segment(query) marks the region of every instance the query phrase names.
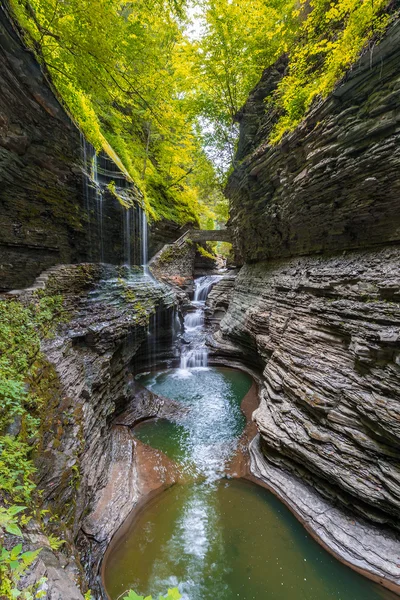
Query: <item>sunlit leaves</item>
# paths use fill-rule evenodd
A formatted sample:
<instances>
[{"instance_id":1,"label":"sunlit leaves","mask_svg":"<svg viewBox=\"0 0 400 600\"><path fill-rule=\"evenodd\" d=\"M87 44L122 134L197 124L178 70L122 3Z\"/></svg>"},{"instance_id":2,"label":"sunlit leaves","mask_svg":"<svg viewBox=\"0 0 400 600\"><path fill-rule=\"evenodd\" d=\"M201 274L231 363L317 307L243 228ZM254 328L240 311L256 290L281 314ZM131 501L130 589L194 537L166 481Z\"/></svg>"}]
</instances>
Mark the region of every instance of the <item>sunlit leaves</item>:
<instances>
[{"instance_id":1,"label":"sunlit leaves","mask_svg":"<svg viewBox=\"0 0 400 600\"><path fill-rule=\"evenodd\" d=\"M328 0L312 0L309 5L302 0L303 9L307 12L307 16L299 22L299 28L297 36L298 42L291 50L289 64L289 72L280 84L274 99L276 104L283 110L283 115L272 132L271 141L277 142L286 131L292 130L301 120L316 98L325 96L332 91L337 82L344 74L347 68L356 60L366 43L372 36L381 33L386 26L389 18L383 11L387 4L386 0L339 0L335 3Z\"/></svg>"},{"instance_id":2,"label":"sunlit leaves","mask_svg":"<svg viewBox=\"0 0 400 600\"><path fill-rule=\"evenodd\" d=\"M191 88L191 67L183 58L185 44L182 28L183 7L179 0L138 0L123 2L119 0L31 0L31 10L25 0L12 0L18 16L36 49L40 46L40 53L64 101L86 135L97 149L106 148L106 141L114 148L127 170L153 206L150 215L154 217L170 216L180 222L196 222L199 206L196 190L191 187L187 178L193 167L194 156L200 149L200 141L193 128L195 116L187 109L186 91ZM171 208L168 214L163 203L153 195L154 181L169 193Z\"/></svg>"}]
</instances>

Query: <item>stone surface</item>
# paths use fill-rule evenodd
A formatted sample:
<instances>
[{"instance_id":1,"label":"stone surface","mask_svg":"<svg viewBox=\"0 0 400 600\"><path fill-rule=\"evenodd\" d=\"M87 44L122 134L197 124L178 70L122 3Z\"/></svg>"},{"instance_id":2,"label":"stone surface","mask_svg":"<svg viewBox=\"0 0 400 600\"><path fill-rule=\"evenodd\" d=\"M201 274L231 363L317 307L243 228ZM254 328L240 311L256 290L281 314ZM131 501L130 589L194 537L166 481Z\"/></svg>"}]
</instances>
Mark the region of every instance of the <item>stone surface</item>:
<instances>
[{"instance_id":1,"label":"stone surface","mask_svg":"<svg viewBox=\"0 0 400 600\"><path fill-rule=\"evenodd\" d=\"M53 265L66 263L93 262L141 264L141 208L142 194L128 176L104 151L96 159L93 147L85 141L84 137L61 105L49 81L31 52L27 50L9 15L8 2L2 2L0 8L0 279L0 292L30 285L41 272ZM176 237L177 225L158 222L151 240L150 252ZM131 250L127 253L128 237Z\"/></svg>"},{"instance_id":2,"label":"stone surface","mask_svg":"<svg viewBox=\"0 0 400 600\"><path fill-rule=\"evenodd\" d=\"M166 245L154 256L150 262L150 267L151 271L159 280L164 281L174 286L187 290L191 290L193 285L194 267L196 251L196 246L189 240L182 240L182 242Z\"/></svg>"},{"instance_id":3,"label":"stone surface","mask_svg":"<svg viewBox=\"0 0 400 600\"><path fill-rule=\"evenodd\" d=\"M200 243L213 242L231 242L231 233L229 229L214 230L194 229L190 229L188 232L189 238L194 242Z\"/></svg>"},{"instance_id":4,"label":"stone surface","mask_svg":"<svg viewBox=\"0 0 400 600\"><path fill-rule=\"evenodd\" d=\"M264 98L272 93L285 70L285 58L266 71L238 116L240 123L240 136L236 167L229 179L226 191L231 203L230 224L238 257L244 262L257 261L278 257L371 246L400 240L400 22L398 19L383 40L363 56L348 72L343 81L328 98L313 108L299 127L275 146L268 146L268 135L278 115L265 110Z\"/></svg>"},{"instance_id":5,"label":"stone surface","mask_svg":"<svg viewBox=\"0 0 400 600\"><path fill-rule=\"evenodd\" d=\"M380 250L349 252L336 256L291 258L244 266L238 274L229 309L212 341L212 353L230 359L239 359L262 371L263 382L260 393L260 405L254 415L261 437L261 448L269 463L296 475L317 490L323 500L331 503L337 510L348 509L366 521L398 530L400 521L400 370L400 248L394 246Z\"/></svg>"},{"instance_id":6,"label":"stone surface","mask_svg":"<svg viewBox=\"0 0 400 600\"><path fill-rule=\"evenodd\" d=\"M400 513L400 405L399 400L400 368L398 364L400 332L400 251L394 247L380 252L349 253L341 257L304 257L243 267L238 276L234 295L228 312L221 324L221 334L246 349L248 359L263 366L264 387L261 394L261 404L255 416L266 446L309 470L309 477L321 478L336 489L330 492L346 503L351 502L371 517L398 525Z\"/></svg>"},{"instance_id":7,"label":"stone surface","mask_svg":"<svg viewBox=\"0 0 400 600\"><path fill-rule=\"evenodd\" d=\"M223 278L214 285L208 295L206 302L206 309L205 314L206 324L211 325L215 328L226 313L233 293L236 276L236 272L232 271L225 274Z\"/></svg>"},{"instance_id":8,"label":"stone surface","mask_svg":"<svg viewBox=\"0 0 400 600\"><path fill-rule=\"evenodd\" d=\"M93 591L93 599L103 598L99 573L100 563L110 539L141 496L136 463L135 445L129 429L135 421L176 410L174 403L169 407L167 401L140 389L134 379L134 360L148 336L148 324L154 314L161 313L172 317L176 300L173 291L168 287L140 274L131 273L129 279L122 276L128 272L110 265L84 264L54 266L42 279L44 294L61 294L63 298L63 314L59 315L61 324L56 336L42 341L42 349L53 373L52 384L47 372L41 373L49 395L41 443L36 460L38 471L38 487L43 490L42 505L58 515L58 522L64 524L62 535L68 542L61 553L41 556L42 567L36 574L48 573L48 598L81 598L78 586L73 595L65 584L85 587L84 565L86 580ZM15 295L24 303L34 302L37 286ZM66 580L62 572L62 560L70 561L72 571Z\"/></svg>"}]
</instances>

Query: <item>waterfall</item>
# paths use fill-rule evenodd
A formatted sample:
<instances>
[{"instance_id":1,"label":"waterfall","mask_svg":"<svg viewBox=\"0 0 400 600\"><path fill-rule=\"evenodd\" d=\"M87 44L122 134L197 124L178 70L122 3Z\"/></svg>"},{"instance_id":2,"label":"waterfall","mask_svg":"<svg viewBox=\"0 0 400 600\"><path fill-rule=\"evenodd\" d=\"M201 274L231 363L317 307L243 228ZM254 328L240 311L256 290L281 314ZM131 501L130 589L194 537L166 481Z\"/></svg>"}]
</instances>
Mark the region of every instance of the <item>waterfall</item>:
<instances>
[{"instance_id":1,"label":"waterfall","mask_svg":"<svg viewBox=\"0 0 400 600\"><path fill-rule=\"evenodd\" d=\"M141 234L142 252L142 256L141 256L144 275L149 275L148 260L148 229L147 218L145 210L141 209L142 212L141 217Z\"/></svg>"},{"instance_id":2,"label":"waterfall","mask_svg":"<svg viewBox=\"0 0 400 600\"><path fill-rule=\"evenodd\" d=\"M214 275L212 276L205 276L198 278L195 282L194 303L205 303L209 293L216 282L220 281L224 277L221 275Z\"/></svg>"},{"instance_id":3,"label":"waterfall","mask_svg":"<svg viewBox=\"0 0 400 600\"><path fill-rule=\"evenodd\" d=\"M83 166L83 180L84 202L84 208L88 219L87 230L89 246L88 256L89 260L93 260L93 249L92 230L91 201L92 189L90 185L91 176L88 170L88 162L91 166L92 161L92 157L94 149L86 140L83 134L80 134L81 140Z\"/></svg>"},{"instance_id":4,"label":"waterfall","mask_svg":"<svg viewBox=\"0 0 400 600\"><path fill-rule=\"evenodd\" d=\"M104 153L97 155L93 146L81 135L81 145L83 172L83 194L84 208L87 215L87 226L86 230L88 243L87 258L93 262L103 262L108 261L114 264L126 265L130 269L133 265L142 266L145 276L150 276L148 265L148 225L146 213L139 204L133 187L125 180L124 176ZM110 191L106 190L110 183L112 184ZM116 223L115 214L120 220ZM120 203L120 207L114 205Z\"/></svg>"},{"instance_id":5,"label":"waterfall","mask_svg":"<svg viewBox=\"0 0 400 600\"><path fill-rule=\"evenodd\" d=\"M94 184L95 194L95 210L97 226L98 230L99 250L99 258L100 262L104 262L104 241L103 210L103 196L101 188L99 183L97 153L95 152L93 156L92 162L91 177Z\"/></svg>"},{"instance_id":6,"label":"waterfall","mask_svg":"<svg viewBox=\"0 0 400 600\"><path fill-rule=\"evenodd\" d=\"M124 241L124 264L130 268L132 264L132 225L133 227L132 218L133 207L129 207L123 211L123 219Z\"/></svg>"},{"instance_id":7,"label":"waterfall","mask_svg":"<svg viewBox=\"0 0 400 600\"><path fill-rule=\"evenodd\" d=\"M97 157L95 150L92 145L88 143L81 133L83 170L84 176L83 180L84 192L84 207L88 217L88 242L89 246L88 253L89 260L104 262L104 241L103 208L103 195L99 180Z\"/></svg>"},{"instance_id":8,"label":"waterfall","mask_svg":"<svg viewBox=\"0 0 400 600\"><path fill-rule=\"evenodd\" d=\"M208 364L208 349L206 345L206 332L204 326L204 322L205 304L209 293L214 285L224 277L217 275L201 277L195 280L195 286L194 299L191 305L191 310L185 315L184 322L184 336L180 362L180 376L190 376L190 368L205 368Z\"/></svg>"}]
</instances>

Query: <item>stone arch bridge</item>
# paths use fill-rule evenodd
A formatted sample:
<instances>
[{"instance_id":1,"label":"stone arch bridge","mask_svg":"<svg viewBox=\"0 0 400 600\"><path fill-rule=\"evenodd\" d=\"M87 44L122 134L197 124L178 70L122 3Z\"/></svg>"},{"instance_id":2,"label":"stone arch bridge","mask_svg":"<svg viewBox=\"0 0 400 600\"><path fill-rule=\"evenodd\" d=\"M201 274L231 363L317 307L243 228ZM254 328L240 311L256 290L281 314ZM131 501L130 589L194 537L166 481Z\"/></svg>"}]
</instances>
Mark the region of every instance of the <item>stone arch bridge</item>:
<instances>
[{"instance_id":1,"label":"stone arch bridge","mask_svg":"<svg viewBox=\"0 0 400 600\"><path fill-rule=\"evenodd\" d=\"M211 242L231 242L231 233L229 229L213 230L189 229L174 243L179 246L184 243L187 239L191 239L194 242L200 243Z\"/></svg>"}]
</instances>

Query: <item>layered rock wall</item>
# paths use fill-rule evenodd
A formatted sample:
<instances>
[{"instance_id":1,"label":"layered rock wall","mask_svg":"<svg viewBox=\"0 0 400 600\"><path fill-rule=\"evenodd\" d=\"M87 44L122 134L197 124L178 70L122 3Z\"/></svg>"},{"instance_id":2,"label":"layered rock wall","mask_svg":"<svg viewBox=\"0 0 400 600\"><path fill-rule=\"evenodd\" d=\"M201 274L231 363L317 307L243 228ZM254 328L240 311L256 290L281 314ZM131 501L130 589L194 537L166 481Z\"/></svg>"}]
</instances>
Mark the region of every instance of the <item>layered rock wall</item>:
<instances>
[{"instance_id":1,"label":"layered rock wall","mask_svg":"<svg viewBox=\"0 0 400 600\"><path fill-rule=\"evenodd\" d=\"M110 539L140 498L141 490L136 463L136 446L129 429L138 419L164 414L165 402L146 390L139 389L134 379L134 360L151 331L152 318L157 314L165 314L166 332L158 331L158 337L171 335L171 325L176 299L171 289L140 274L125 279L123 270L108 265L83 264L52 267L38 282L36 286L14 296L24 303L34 302L39 289L41 295L62 295L63 307L57 335L42 342L42 350L48 363L39 374L38 385L46 392L48 399L41 427L41 440L36 459L42 508L47 508L60 529L54 533L67 542L60 553L51 551L48 540L35 528L28 535L34 545L44 547L32 578L47 577L47 596L50 600L83 599L81 593L90 586L96 599L105 597L100 581L100 563Z\"/></svg>"},{"instance_id":2,"label":"layered rock wall","mask_svg":"<svg viewBox=\"0 0 400 600\"><path fill-rule=\"evenodd\" d=\"M2 2L0 8L0 282L0 292L30 286L41 272L53 265L86 262L102 262L114 264L142 264L141 238L143 230L143 221L141 209L142 195L126 173L111 148L97 156L92 146L88 144L59 101L32 52L26 48L10 15L7 2ZM176 239L179 225L161 222L154 229L150 250L154 251L168 241Z\"/></svg>"},{"instance_id":3,"label":"layered rock wall","mask_svg":"<svg viewBox=\"0 0 400 600\"><path fill-rule=\"evenodd\" d=\"M247 362L262 372L260 405L253 415L261 435L252 446L252 471L288 503L320 540L344 560L365 570L389 587L400 585L400 394L400 21L393 23L382 42L361 58L332 94L312 109L302 124L275 147L268 145L268 136L278 114L266 110L264 99L272 93L288 66L285 58L266 71L239 116L241 130L237 165L226 188L231 201L231 223L237 254L245 263L237 278L229 309L211 343L214 354ZM357 527L352 534L347 531L350 522Z\"/></svg>"},{"instance_id":4,"label":"layered rock wall","mask_svg":"<svg viewBox=\"0 0 400 600\"><path fill-rule=\"evenodd\" d=\"M265 110L265 98L273 92L285 71L287 61L283 59L266 71L238 116L240 122L239 163L230 178L226 191L231 203L231 227L238 255L246 262L286 256L364 247L400 241L400 22L396 21L380 44L370 49L347 74L343 81L327 99L316 106L297 129L274 147L268 146L268 136L277 117L276 113Z\"/></svg>"}]
</instances>

